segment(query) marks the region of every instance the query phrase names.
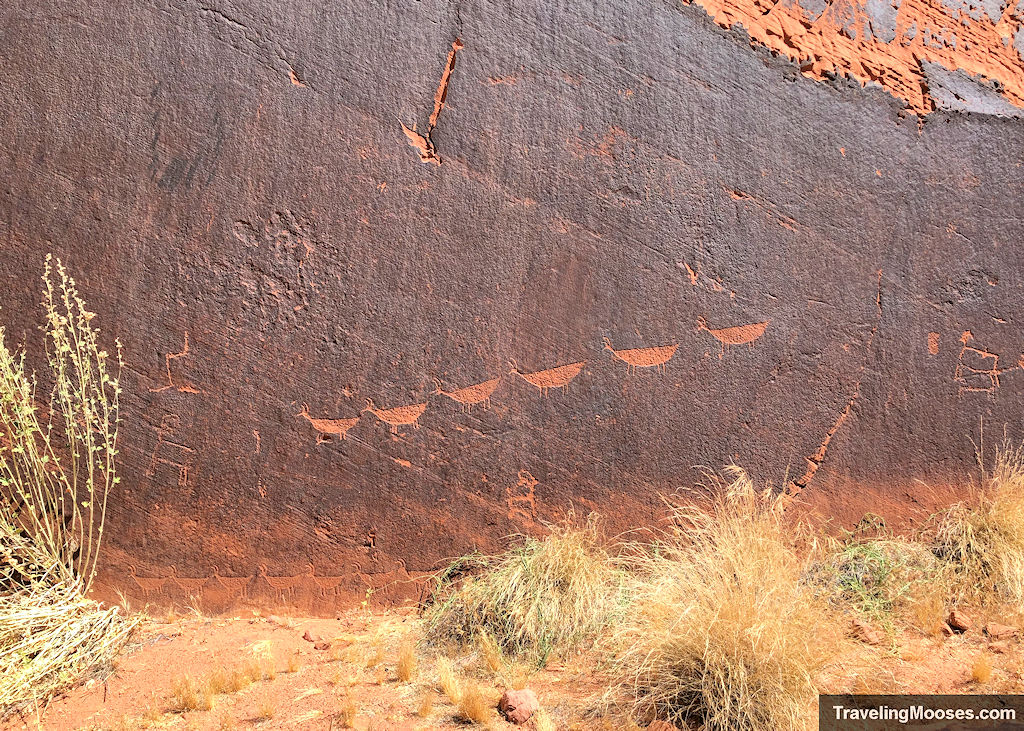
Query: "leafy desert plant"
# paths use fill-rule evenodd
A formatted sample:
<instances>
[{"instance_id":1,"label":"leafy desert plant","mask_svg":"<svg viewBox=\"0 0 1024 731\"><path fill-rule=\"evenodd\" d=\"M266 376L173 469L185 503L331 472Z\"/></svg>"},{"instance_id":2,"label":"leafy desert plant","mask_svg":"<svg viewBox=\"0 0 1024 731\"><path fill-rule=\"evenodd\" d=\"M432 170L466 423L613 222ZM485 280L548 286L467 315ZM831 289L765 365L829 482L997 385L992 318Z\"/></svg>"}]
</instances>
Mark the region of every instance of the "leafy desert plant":
<instances>
[{"instance_id":1,"label":"leafy desert plant","mask_svg":"<svg viewBox=\"0 0 1024 731\"><path fill-rule=\"evenodd\" d=\"M837 605L850 607L857 612L873 619L889 623L894 615L914 603L920 595L927 592L929 583L934 579L937 562L929 547L925 543L894 537L860 539L852 536L846 541L829 541L822 557L812 568L809 579L823 586L825 592Z\"/></svg>"},{"instance_id":2,"label":"leafy desert plant","mask_svg":"<svg viewBox=\"0 0 1024 731\"><path fill-rule=\"evenodd\" d=\"M767 491L759 492L745 473L734 468L725 480L715 480L711 507L686 506L674 508L675 530L656 546L637 546L634 562L638 573L631 610L614 641L619 650L614 663L620 679L612 694L629 698L634 717L645 720L694 721L711 731L803 728L814 724L815 674L842 639L830 627L827 607L804 577L808 567L807 551L796 545L795 532L784 524L781 499Z\"/></svg>"},{"instance_id":3,"label":"leafy desert plant","mask_svg":"<svg viewBox=\"0 0 1024 731\"><path fill-rule=\"evenodd\" d=\"M1004 446L997 450L993 468L985 473L981 484L971 499L954 504L937 518L932 549L936 555L949 565L953 575L953 599L961 601L976 599L983 601L1002 600L1013 604L1018 611L1024 610L1024 448Z\"/></svg>"},{"instance_id":4,"label":"leafy desert plant","mask_svg":"<svg viewBox=\"0 0 1024 731\"><path fill-rule=\"evenodd\" d=\"M622 574L614 566L600 539L597 519L591 518L583 527L574 527L570 522L549 527L551 532L543 538L523 537L503 554L491 557L475 556L461 559L442 573L435 595L435 602L426 612L427 636L434 641L449 641L461 647L477 643L482 634L502 652L512 657L530 656L543 666L552 651L571 652L607 624L614 612L622 607ZM451 578L469 565L477 571L460 582Z\"/></svg>"},{"instance_id":5,"label":"leafy desert plant","mask_svg":"<svg viewBox=\"0 0 1024 731\"><path fill-rule=\"evenodd\" d=\"M47 371L52 385L48 400L41 399L35 374L27 370L25 348L9 350L0 326L0 593L0 718L31 701L50 696L78 680L84 672L110 661L135 626L114 608L106 608L86 597L96 574L109 492L117 484L116 467L121 350L119 342L113 359L100 345L99 332L91 323L93 318L61 262L48 256L43 277Z\"/></svg>"}]
</instances>

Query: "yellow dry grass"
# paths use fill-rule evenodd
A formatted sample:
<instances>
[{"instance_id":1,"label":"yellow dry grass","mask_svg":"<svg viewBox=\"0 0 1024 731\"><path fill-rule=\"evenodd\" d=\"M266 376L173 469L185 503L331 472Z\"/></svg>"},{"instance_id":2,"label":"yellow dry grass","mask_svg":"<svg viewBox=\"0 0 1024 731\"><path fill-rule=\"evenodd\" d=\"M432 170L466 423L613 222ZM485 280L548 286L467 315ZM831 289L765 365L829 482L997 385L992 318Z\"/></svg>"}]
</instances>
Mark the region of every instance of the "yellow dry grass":
<instances>
[{"instance_id":1,"label":"yellow dry grass","mask_svg":"<svg viewBox=\"0 0 1024 731\"><path fill-rule=\"evenodd\" d=\"M432 691L426 690L422 696L419 705L417 706L416 715L421 718L427 718L432 714L434 703L434 698Z\"/></svg>"},{"instance_id":2,"label":"yellow dry grass","mask_svg":"<svg viewBox=\"0 0 1024 731\"><path fill-rule=\"evenodd\" d=\"M434 603L426 613L427 635L431 640L470 646L484 633L495 642L500 651L512 657L529 656L542 666L556 647L563 653L571 652L587 640L593 638L622 604L620 588L622 578L602 545L596 520L591 518L583 527L574 526L571 519L563 524L551 526L549 534L541 539L523 537L511 548L501 555L489 557L471 556L455 562L439 578ZM477 573L459 583L451 578L476 569Z\"/></svg>"},{"instance_id":3,"label":"yellow dry grass","mask_svg":"<svg viewBox=\"0 0 1024 731\"><path fill-rule=\"evenodd\" d=\"M492 718L495 704L489 700L480 686L472 681L468 681L463 684L457 706L457 715L462 721L477 723L486 723Z\"/></svg>"},{"instance_id":4,"label":"yellow dry grass","mask_svg":"<svg viewBox=\"0 0 1024 731\"><path fill-rule=\"evenodd\" d=\"M1008 602L1019 610L1024 609L1024 451L1005 445L997 451L993 468L984 475L981 485L971 499L955 504L938 517L933 546L936 555L947 563L951 569L953 599L957 601Z\"/></svg>"},{"instance_id":5,"label":"yellow dry grass","mask_svg":"<svg viewBox=\"0 0 1024 731\"><path fill-rule=\"evenodd\" d=\"M440 657L437 662L438 686L452 704L457 705L460 701L462 693L462 689L460 681L456 674L452 663L448 658Z\"/></svg>"},{"instance_id":6,"label":"yellow dry grass","mask_svg":"<svg viewBox=\"0 0 1024 731\"><path fill-rule=\"evenodd\" d=\"M482 630L479 634L478 644L481 657L489 670L492 672L499 672L504 666L503 656L500 648L490 634Z\"/></svg>"},{"instance_id":7,"label":"yellow dry grass","mask_svg":"<svg viewBox=\"0 0 1024 731\"><path fill-rule=\"evenodd\" d=\"M983 684L987 683L991 680L993 669L991 660L986 654L981 654L975 660L971 668L971 677L972 681L978 684Z\"/></svg>"},{"instance_id":8,"label":"yellow dry grass","mask_svg":"<svg viewBox=\"0 0 1024 731\"><path fill-rule=\"evenodd\" d=\"M335 717L341 728L353 728L358 709L355 702L350 695L346 695L341 703L341 708Z\"/></svg>"},{"instance_id":9,"label":"yellow dry grass","mask_svg":"<svg viewBox=\"0 0 1024 731\"><path fill-rule=\"evenodd\" d=\"M396 666L396 674L400 682L407 682L411 681L415 674L417 661L416 656L415 644L410 640L406 640L401 643L399 649L398 660Z\"/></svg>"},{"instance_id":10,"label":"yellow dry grass","mask_svg":"<svg viewBox=\"0 0 1024 731\"><path fill-rule=\"evenodd\" d=\"M546 710L542 708L537 711L533 717L533 722L535 731L556 731L557 727L553 720Z\"/></svg>"},{"instance_id":11,"label":"yellow dry grass","mask_svg":"<svg viewBox=\"0 0 1024 731\"><path fill-rule=\"evenodd\" d=\"M256 713L255 719L258 721L267 721L273 719L276 714L276 708L272 700L268 699L261 701Z\"/></svg>"},{"instance_id":12,"label":"yellow dry grass","mask_svg":"<svg viewBox=\"0 0 1024 731\"><path fill-rule=\"evenodd\" d=\"M187 674L175 679L172 685L169 710L175 713L183 713L193 711L206 711L211 709L213 704L213 694L208 683L200 683Z\"/></svg>"},{"instance_id":13,"label":"yellow dry grass","mask_svg":"<svg viewBox=\"0 0 1024 731\"><path fill-rule=\"evenodd\" d=\"M676 532L653 549L638 550L634 562L640 574L625 625L616 633L618 690L627 697L635 718L697 722L710 731L811 728L814 722L815 673L843 641L826 605L805 579L809 564L808 552L795 545L795 532L784 527L780 498L756 490L746 473L733 468L727 482L715 485L717 495L709 508L681 507L675 509Z\"/></svg>"}]
</instances>

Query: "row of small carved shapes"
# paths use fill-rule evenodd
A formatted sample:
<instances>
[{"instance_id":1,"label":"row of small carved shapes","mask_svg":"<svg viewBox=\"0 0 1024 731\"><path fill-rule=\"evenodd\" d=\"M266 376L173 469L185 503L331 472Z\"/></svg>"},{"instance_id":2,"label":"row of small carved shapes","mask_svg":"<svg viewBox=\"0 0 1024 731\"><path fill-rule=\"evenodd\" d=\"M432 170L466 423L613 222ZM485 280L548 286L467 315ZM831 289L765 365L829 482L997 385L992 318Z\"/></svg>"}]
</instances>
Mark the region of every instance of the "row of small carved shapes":
<instances>
[{"instance_id":1,"label":"row of small carved shapes","mask_svg":"<svg viewBox=\"0 0 1024 731\"><path fill-rule=\"evenodd\" d=\"M628 349L615 349L608 338L604 338L604 348L610 352L613 358L624 362L629 370L641 368L654 368L662 373L676 353L678 344ZM553 388L566 388L584 369L587 361L580 361L538 371L522 372L512 360L510 374L518 376L535 387L543 394ZM429 404L425 402L385 409L376 408L372 400L368 399L362 413L369 412L390 426L393 433L403 426L418 427L418 421ZM443 395L468 408L478 404L486 405L502 379L499 377L450 391L445 391L440 381L435 379L434 395ZM709 328L702 317L698 324L698 330L705 330L721 343L723 355L726 346L752 343L764 334L770 321L718 329ZM300 413L319 432L318 441L325 441L332 436L346 437L348 431L357 424L361 416L340 419L313 417L304 404Z\"/></svg>"},{"instance_id":2,"label":"row of small carved shapes","mask_svg":"<svg viewBox=\"0 0 1024 731\"><path fill-rule=\"evenodd\" d=\"M164 577L141 577L137 575L134 567L129 567L129 577L134 586L133 594L140 595L146 599L178 599L191 597L233 602L271 597L280 601L304 596L318 598L327 598L351 593L372 582L372 577L362 574L357 567L349 576L316 576L311 565L305 573L293 576L269 576L264 565L254 575L241 577L221 576L216 570L209 577L189 578L179 577L173 566L169 570L171 575ZM410 580L411 576L401 569L387 574L402 574L391 578Z\"/></svg>"}]
</instances>

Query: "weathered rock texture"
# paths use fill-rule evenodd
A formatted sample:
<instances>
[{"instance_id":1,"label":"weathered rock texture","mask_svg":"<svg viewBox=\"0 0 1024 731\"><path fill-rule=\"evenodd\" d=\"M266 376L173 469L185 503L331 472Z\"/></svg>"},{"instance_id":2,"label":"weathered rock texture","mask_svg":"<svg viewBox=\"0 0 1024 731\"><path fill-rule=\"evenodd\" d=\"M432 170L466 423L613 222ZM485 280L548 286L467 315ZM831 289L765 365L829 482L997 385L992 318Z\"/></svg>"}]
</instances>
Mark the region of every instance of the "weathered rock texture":
<instances>
[{"instance_id":1,"label":"weathered rock texture","mask_svg":"<svg viewBox=\"0 0 1024 731\"><path fill-rule=\"evenodd\" d=\"M312 3L305 0L107 2L12 0L0 9L2 164L0 168L0 300L4 322L38 346L38 276L47 250L66 258L107 333L127 346L123 440L124 489L111 504L105 579L134 596L158 603L200 595L212 609L239 601L325 606L375 589L388 598L413 593L408 579L474 547L493 548L510 532L535 530L570 507L601 510L618 526L642 523L660 512L658 495L699 479L699 470L733 461L845 519L925 501L928 490L960 485L976 464L971 436L1021 435L1024 334L1015 320L1021 310L1024 128L1014 116L1023 101L1019 11L998 2L959 8L922 0L810 8L735 1L687 5L670 1L545 4L487 2Z\"/></svg>"}]
</instances>

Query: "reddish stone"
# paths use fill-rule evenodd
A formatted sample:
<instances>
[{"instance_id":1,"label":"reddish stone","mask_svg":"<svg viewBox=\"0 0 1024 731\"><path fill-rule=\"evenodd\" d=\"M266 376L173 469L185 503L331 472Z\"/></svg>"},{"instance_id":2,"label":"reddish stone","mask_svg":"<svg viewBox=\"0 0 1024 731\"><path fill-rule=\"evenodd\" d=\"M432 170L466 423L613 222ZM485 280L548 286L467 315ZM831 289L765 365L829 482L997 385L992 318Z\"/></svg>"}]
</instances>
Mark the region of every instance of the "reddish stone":
<instances>
[{"instance_id":1,"label":"reddish stone","mask_svg":"<svg viewBox=\"0 0 1024 731\"><path fill-rule=\"evenodd\" d=\"M948 625L957 633L963 633L968 631L972 626L972 622L970 618L959 609L952 609L949 614L947 620Z\"/></svg>"},{"instance_id":2,"label":"reddish stone","mask_svg":"<svg viewBox=\"0 0 1024 731\"><path fill-rule=\"evenodd\" d=\"M993 640L1005 640L1015 637L1019 630L1015 627L994 622L989 622L985 628L985 633Z\"/></svg>"},{"instance_id":3,"label":"reddish stone","mask_svg":"<svg viewBox=\"0 0 1024 731\"><path fill-rule=\"evenodd\" d=\"M521 690L509 690L504 693L499 702L498 708L502 715L511 723L520 724L525 724L540 707L539 701L534 691L527 689Z\"/></svg>"},{"instance_id":4,"label":"reddish stone","mask_svg":"<svg viewBox=\"0 0 1024 731\"><path fill-rule=\"evenodd\" d=\"M642 32L623 34L616 53L631 60L627 90L600 33L559 33L632 13L635 2L559 3L540 15L491 2L489 23L474 23L456 50L457 3L412 3L394 23L384 3L334 3L330 14L312 14L297 0L234 2L230 21L190 0L150 3L146 12L123 13L123 3L0 3L9 94L0 94L4 158L0 176L0 318L12 343L27 342L31 367L43 365L39 277L46 252L64 256L109 350L116 334L124 343L122 482L110 495L99 584L143 604L187 603L192 590L205 610L238 604L332 613L378 586L373 602L401 602L441 562L555 518L556 507L578 499L607 516L611 534L658 520L663 512L649 485L701 481L700 465L741 464L760 481L798 465L789 486L813 512L847 526L881 505L890 528L953 497L920 487L940 463L950 485L966 484L976 460L968 439L980 416L1024 439L1024 390L999 375L1014 367L1021 346L1016 328L991 325L1024 307L1021 247L995 244L1021 238L1021 121L944 112L925 129L885 94L807 78L791 63L725 41L696 5L646 3ZM107 51L111 35L145 53L112 65ZM932 25L935 2L901 10L901 22ZM481 59L518 59L506 78L490 80ZM712 110L683 125L672 124L675 109ZM387 24L392 43L364 42ZM210 580L180 592L183 578ZM660 78L699 79L700 83L657 83Z\"/></svg>"}]
</instances>

